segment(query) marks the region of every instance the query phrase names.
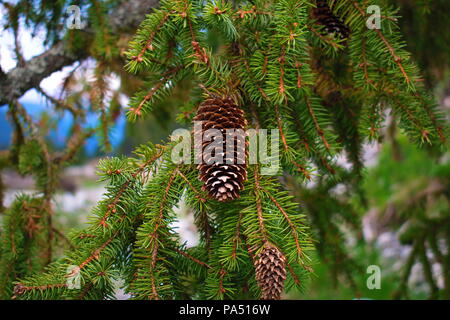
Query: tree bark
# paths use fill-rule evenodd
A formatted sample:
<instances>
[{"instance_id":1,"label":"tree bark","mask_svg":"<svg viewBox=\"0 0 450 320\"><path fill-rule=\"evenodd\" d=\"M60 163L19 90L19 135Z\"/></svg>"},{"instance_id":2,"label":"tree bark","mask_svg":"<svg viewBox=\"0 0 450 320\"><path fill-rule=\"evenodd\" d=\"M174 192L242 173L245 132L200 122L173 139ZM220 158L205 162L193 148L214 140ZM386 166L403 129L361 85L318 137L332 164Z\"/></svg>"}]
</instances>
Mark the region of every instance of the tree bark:
<instances>
[{"instance_id":1,"label":"tree bark","mask_svg":"<svg viewBox=\"0 0 450 320\"><path fill-rule=\"evenodd\" d=\"M41 81L55 72L78 61L82 60L88 57L88 50L80 50L76 52L69 51L65 41L61 40L55 44L45 52L27 61L24 66L17 66L6 73L0 72L0 107L11 102L19 98L29 90L39 85ZM158 0L128 0L119 5L109 16L110 27L113 32L119 32L135 30L144 18L146 14L150 13L151 9L157 6L159 2ZM85 30L79 31L89 33L89 29Z\"/></svg>"}]
</instances>

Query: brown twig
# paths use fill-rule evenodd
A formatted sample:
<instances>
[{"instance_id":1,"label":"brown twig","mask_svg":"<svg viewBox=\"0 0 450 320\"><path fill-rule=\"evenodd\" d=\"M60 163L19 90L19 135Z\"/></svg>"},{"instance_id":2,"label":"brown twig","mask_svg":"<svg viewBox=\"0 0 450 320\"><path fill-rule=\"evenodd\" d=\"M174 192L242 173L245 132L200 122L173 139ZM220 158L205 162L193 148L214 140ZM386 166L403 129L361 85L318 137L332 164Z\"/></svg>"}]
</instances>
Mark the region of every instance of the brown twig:
<instances>
[{"instance_id":1,"label":"brown twig","mask_svg":"<svg viewBox=\"0 0 450 320\"><path fill-rule=\"evenodd\" d=\"M180 250L176 248L174 250L178 253L189 259L202 266L209 269L211 268L211 266L204 262L190 255L184 251Z\"/></svg>"},{"instance_id":2,"label":"brown twig","mask_svg":"<svg viewBox=\"0 0 450 320\"><path fill-rule=\"evenodd\" d=\"M272 195L271 195L269 191L268 191L263 188L262 190L268 195L271 200L282 214L287 222L288 222L288 224L291 229L291 233L294 238L296 245L297 253L300 258L303 254L303 251L301 247L299 239L297 230L294 224L287 213L284 209Z\"/></svg>"},{"instance_id":3,"label":"brown twig","mask_svg":"<svg viewBox=\"0 0 450 320\"><path fill-rule=\"evenodd\" d=\"M114 198L108 206L108 209L105 214L99 222L102 226L106 227L106 221L112 213L116 213L116 206L120 200L120 199L123 194L131 185L135 178L143 172L145 168L146 168L152 164L161 157L163 151L161 148L154 156L149 159L139 166L137 170L133 173L130 179L123 183L121 187Z\"/></svg>"},{"instance_id":4,"label":"brown twig","mask_svg":"<svg viewBox=\"0 0 450 320\"><path fill-rule=\"evenodd\" d=\"M256 205L258 218L259 226L262 238L264 243L268 242L268 237L266 228L264 223L264 219L262 205L261 197L260 193L261 189L259 178L259 172L258 174L259 167L260 166L256 165L254 170L255 184L255 189L254 191L256 199Z\"/></svg>"}]
</instances>

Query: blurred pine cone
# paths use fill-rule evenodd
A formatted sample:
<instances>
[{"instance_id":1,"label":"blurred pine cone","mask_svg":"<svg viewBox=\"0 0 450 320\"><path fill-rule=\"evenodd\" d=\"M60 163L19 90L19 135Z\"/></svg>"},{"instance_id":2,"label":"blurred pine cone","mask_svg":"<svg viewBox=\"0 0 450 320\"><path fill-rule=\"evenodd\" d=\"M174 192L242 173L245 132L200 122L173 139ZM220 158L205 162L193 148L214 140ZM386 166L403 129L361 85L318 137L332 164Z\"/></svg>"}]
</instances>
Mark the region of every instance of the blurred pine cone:
<instances>
[{"instance_id":1,"label":"blurred pine cone","mask_svg":"<svg viewBox=\"0 0 450 320\"><path fill-rule=\"evenodd\" d=\"M338 35L341 39L345 39L349 37L350 31L348 27L337 17L333 13L328 5L327 0L316 0L316 7L313 11L314 18L316 19L318 24L323 25L328 33L332 33Z\"/></svg>"}]
</instances>

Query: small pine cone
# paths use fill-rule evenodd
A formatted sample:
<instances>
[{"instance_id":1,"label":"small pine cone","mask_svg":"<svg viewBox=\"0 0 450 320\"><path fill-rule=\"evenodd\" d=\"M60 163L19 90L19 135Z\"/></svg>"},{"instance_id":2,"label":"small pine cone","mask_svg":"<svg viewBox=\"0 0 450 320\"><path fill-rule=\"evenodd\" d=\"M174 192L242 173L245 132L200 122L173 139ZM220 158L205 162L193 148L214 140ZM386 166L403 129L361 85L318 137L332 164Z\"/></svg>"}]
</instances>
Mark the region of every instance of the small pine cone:
<instances>
[{"instance_id":1,"label":"small pine cone","mask_svg":"<svg viewBox=\"0 0 450 320\"><path fill-rule=\"evenodd\" d=\"M345 39L349 37L350 31L348 27L337 17L333 13L328 5L327 0L316 0L316 7L313 11L313 15L319 24L324 26L327 32L337 34L341 39Z\"/></svg>"},{"instance_id":2,"label":"small pine cone","mask_svg":"<svg viewBox=\"0 0 450 320\"><path fill-rule=\"evenodd\" d=\"M257 256L255 261L256 279L261 290L261 299L266 300L280 300L282 292L284 288L284 282L286 278L286 259L279 249L273 245L269 244L266 244L261 253Z\"/></svg>"},{"instance_id":3,"label":"small pine cone","mask_svg":"<svg viewBox=\"0 0 450 320\"><path fill-rule=\"evenodd\" d=\"M219 201L223 202L235 199L239 197L239 193L243 188L243 183L247 178L246 152L247 144L244 131L247 123L244 114L243 110L238 107L231 98L209 98L202 103L199 107L196 115L193 121L203 121L202 132L203 139L202 152L202 163L198 164L199 174L199 179L204 182L203 190L206 190L211 197ZM206 132L210 129L217 129L221 131L223 141L222 146L223 150L221 154L224 160L219 162L213 161L220 153L217 154L208 147L217 137L211 141L211 132ZM226 147L227 137L231 132L227 129L235 129L234 138L232 136L234 147L229 153Z\"/></svg>"}]
</instances>

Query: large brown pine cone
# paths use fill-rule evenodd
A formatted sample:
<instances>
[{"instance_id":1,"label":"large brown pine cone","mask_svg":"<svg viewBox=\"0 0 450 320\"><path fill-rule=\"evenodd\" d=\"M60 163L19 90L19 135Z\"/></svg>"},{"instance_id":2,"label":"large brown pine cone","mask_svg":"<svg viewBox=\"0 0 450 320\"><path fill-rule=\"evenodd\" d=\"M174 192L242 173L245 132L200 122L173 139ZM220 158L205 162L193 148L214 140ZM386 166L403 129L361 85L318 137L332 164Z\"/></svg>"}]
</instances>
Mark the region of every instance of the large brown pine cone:
<instances>
[{"instance_id":1,"label":"large brown pine cone","mask_svg":"<svg viewBox=\"0 0 450 320\"><path fill-rule=\"evenodd\" d=\"M202 132L203 136L202 153L203 162L198 165L199 173L199 179L205 183L203 189L207 191L209 195L219 201L223 202L235 199L239 197L239 193L243 188L243 183L247 178L246 152L245 127L247 123L242 110L234 102L231 98L210 98L201 103L195 116L193 121L203 121ZM214 137L214 133L206 131L210 129L219 129L221 133L223 152L216 153L209 145L214 141L218 142L218 136ZM226 146L227 135L233 136L232 141L234 146L228 153ZM217 162L213 160L220 155L223 157L223 161ZM240 129L240 131L235 131L234 138L230 129Z\"/></svg>"},{"instance_id":2,"label":"large brown pine cone","mask_svg":"<svg viewBox=\"0 0 450 320\"><path fill-rule=\"evenodd\" d=\"M283 291L286 278L286 259L279 249L273 245L267 243L261 252L255 259L256 279L261 290L261 299L266 300L279 300Z\"/></svg>"}]
</instances>

